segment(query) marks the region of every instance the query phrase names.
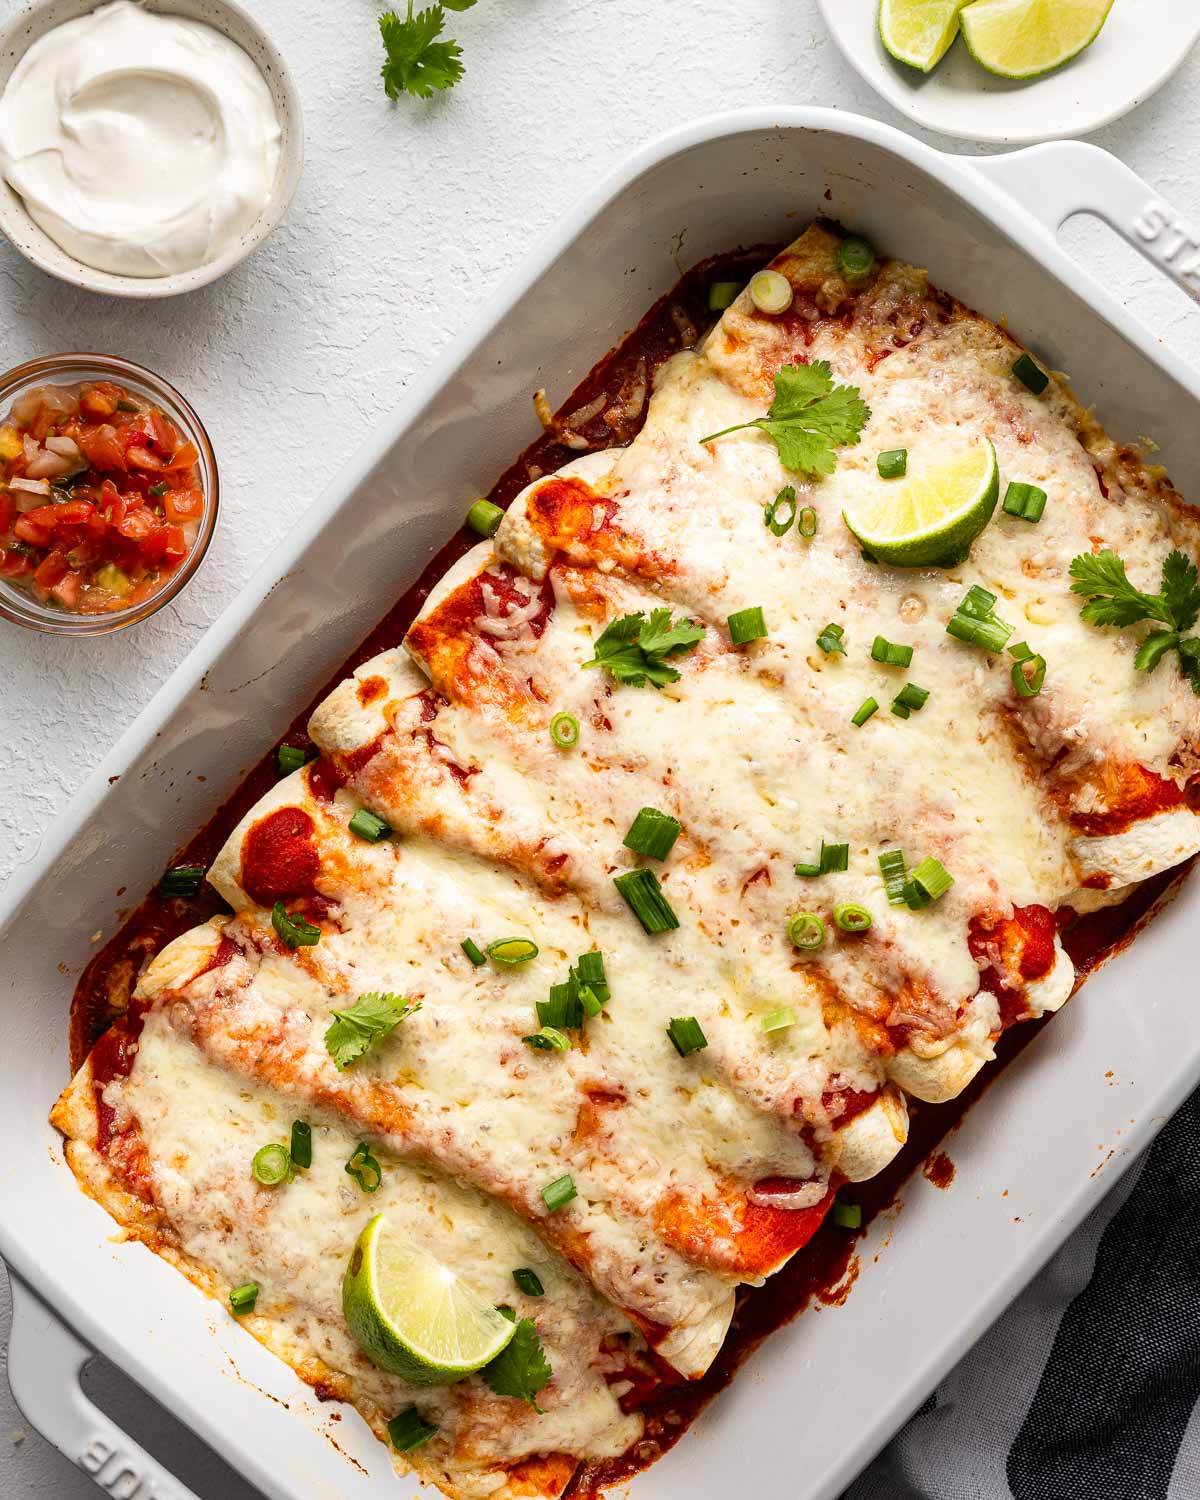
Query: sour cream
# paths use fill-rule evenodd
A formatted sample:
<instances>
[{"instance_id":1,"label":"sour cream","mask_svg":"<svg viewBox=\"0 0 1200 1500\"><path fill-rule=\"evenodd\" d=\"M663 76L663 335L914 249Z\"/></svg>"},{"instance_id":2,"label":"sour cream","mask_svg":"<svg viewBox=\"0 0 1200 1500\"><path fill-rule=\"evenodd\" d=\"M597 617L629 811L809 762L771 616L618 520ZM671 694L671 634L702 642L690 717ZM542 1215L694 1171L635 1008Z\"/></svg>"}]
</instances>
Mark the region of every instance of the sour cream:
<instances>
[{"instance_id":1,"label":"sour cream","mask_svg":"<svg viewBox=\"0 0 1200 1500\"><path fill-rule=\"evenodd\" d=\"M212 260L250 228L269 200L279 163L281 128L268 85L246 52L210 26L180 17L149 12L128 0L117 0L81 18L62 24L38 40L20 61L0 98L0 172L22 199L30 216L64 251L89 267L122 275L151 277L188 271Z\"/></svg>"}]
</instances>

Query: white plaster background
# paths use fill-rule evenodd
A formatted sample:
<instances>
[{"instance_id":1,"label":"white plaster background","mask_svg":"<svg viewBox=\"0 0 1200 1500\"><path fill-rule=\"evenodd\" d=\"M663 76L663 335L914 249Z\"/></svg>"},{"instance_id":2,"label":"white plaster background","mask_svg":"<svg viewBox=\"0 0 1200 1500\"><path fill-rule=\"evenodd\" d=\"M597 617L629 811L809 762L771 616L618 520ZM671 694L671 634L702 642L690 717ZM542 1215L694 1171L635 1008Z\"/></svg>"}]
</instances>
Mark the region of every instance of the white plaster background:
<instances>
[{"instance_id":1,"label":"white plaster background","mask_svg":"<svg viewBox=\"0 0 1200 1500\"><path fill-rule=\"evenodd\" d=\"M906 125L851 72L829 40L813 0L487 0L450 23L466 50L467 78L445 99L389 105L378 78L380 55L374 0L242 0L262 17L293 68L306 112L308 162L287 223L256 256L215 285L170 303L135 304L80 294L43 276L0 244L0 369L38 354L83 348L122 354L161 372L189 395L206 422L222 467L223 509L218 535L200 575L177 602L134 631L75 644L0 625L0 885L37 851L39 835L111 743L406 386L450 339L511 266L588 185L653 135L714 109L775 102L832 105ZM1198 51L1158 97L1093 138L1126 160L1194 222L1200 221L1200 57ZM1084 220L1067 228L1067 243L1179 353L1200 364L1200 310L1106 230ZM24 1424L0 1378L0 1500L88 1500L99 1492ZM116 1403L205 1500L252 1500L252 1491L166 1424L140 1393L129 1390ZM0 1277L0 1349L8 1342L8 1291ZM600 329L596 351L607 348L613 330Z\"/></svg>"}]
</instances>

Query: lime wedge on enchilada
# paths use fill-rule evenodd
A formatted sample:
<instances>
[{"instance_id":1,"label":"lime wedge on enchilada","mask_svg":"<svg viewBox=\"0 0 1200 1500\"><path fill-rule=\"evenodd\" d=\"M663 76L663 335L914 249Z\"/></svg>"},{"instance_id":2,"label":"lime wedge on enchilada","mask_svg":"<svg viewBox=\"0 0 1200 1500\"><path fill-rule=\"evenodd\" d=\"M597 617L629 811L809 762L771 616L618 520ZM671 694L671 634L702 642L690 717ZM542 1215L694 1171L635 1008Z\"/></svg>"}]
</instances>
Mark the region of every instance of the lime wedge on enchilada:
<instances>
[{"instance_id":1,"label":"lime wedge on enchilada","mask_svg":"<svg viewBox=\"0 0 1200 1500\"><path fill-rule=\"evenodd\" d=\"M1016 79L1033 78L1058 68L1079 54L1095 40L1107 19L1113 0L976 0L961 11L960 22L964 38L973 57L985 68L1000 76Z\"/></svg>"},{"instance_id":2,"label":"lime wedge on enchilada","mask_svg":"<svg viewBox=\"0 0 1200 1500\"><path fill-rule=\"evenodd\" d=\"M959 27L958 15L966 0L880 0L878 24L880 37L886 50L899 61L925 72L932 71L958 35Z\"/></svg>"},{"instance_id":3,"label":"lime wedge on enchilada","mask_svg":"<svg viewBox=\"0 0 1200 1500\"><path fill-rule=\"evenodd\" d=\"M919 468L903 482L874 485L842 513L846 524L868 554L875 560L899 566L948 566L964 560L972 542L993 515L999 492L998 464L994 447L985 440L932 467Z\"/></svg>"},{"instance_id":4,"label":"lime wedge on enchilada","mask_svg":"<svg viewBox=\"0 0 1200 1500\"><path fill-rule=\"evenodd\" d=\"M515 1324L462 1283L457 1273L399 1234L391 1232L385 1215L376 1215L357 1240L343 1283L343 1311L350 1331L366 1355L379 1367L418 1385L451 1384L482 1368L505 1348L514 1335Z\"/></svg>"}]
</instances>

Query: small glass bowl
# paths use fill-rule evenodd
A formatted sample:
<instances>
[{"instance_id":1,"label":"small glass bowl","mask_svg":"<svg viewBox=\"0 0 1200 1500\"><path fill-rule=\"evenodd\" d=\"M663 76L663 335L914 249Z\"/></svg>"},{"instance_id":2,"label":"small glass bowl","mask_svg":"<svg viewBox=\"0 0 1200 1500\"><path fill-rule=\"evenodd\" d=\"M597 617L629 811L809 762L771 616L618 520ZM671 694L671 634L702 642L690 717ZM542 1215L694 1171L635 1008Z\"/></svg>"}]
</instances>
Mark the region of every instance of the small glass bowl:
<instances>
[{"instance_id":1,"label":"small glass bowl","mask_svg":"<svg viewBox=\"0 0 1200 1500\"><path fill-rule=\"evenodd\" d=\"M0 421L6 417L14 401L28 389L49 384L70 385L97 380L112 380L134 391L158 405L197 449L203 504L196 540L189 554L158 591L130 608L99 614L79 614L43 605L22 589L0 577L0 619L44 632L75 636L104 635L146 619L178 595L199 568L214 534L218 510L219 485L217 466L208 436L195 411L177 390L151 371L119 357L81 353L50 356L17 366L0 376Z\"/></svg>"}]
</instances>

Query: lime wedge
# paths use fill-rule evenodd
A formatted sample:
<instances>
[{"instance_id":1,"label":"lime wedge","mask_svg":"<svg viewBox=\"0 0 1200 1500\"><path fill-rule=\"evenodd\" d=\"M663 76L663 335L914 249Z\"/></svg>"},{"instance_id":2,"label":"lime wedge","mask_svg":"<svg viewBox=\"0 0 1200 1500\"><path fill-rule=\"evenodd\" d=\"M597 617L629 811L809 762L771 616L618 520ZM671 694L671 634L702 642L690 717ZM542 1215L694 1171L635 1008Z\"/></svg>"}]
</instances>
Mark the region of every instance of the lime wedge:
<instances>
[{"instance_id":1,"label":"lime wedge","mask_svg":"<svg viewBox=\"0 0 1200 1500\"><path fill-rule=\"evenodd\" d=\"M959 13L966 0L880 0L878 18L879 34L885 48L894 58L924 72L930 72L946 53L959 31Z\"/></svg>"},{"instance_id":2,"label":"lime wedge","mask_svg":"<svg viewBox=\"0 0 1200 1500\"><path fill-rule=\"evenodd\" d=\"M457 1273L390 1228L383 1214L372 1219L357 1240L343 1283L343 1310L348 1328L364 1352L377 1366L418 1385L451 1384L482 1368L506 1347L514 1333L515 1324L464 1285Z\"/></svg>"},{"instance_id":3,"label":"lime wedge","mask_svg":"<svg viewBox=\"0 0 1200 1500\"><path fill-rule=\"evenodd\" d=\"M1011 79L1035 78L1063 65L1091 45L1104 25L1112 6L1112 0L974 0L961 13L960 21L966 44L977 61L992 73Z\"/></svg>"},{"instance_id":4,"label":"lime wedge","mask_svg":"<svg viewBox=\"0 0 1200 1500\"><path fill-rule=\"evenodd\" d=\"M999 492L999 471L994 447L986 440L898 483L879 482L843 513L846 524L864 548L875 560L899 566L950 566L964 560L973 541L993 515Z\"/></svg>"}]
</instances>

